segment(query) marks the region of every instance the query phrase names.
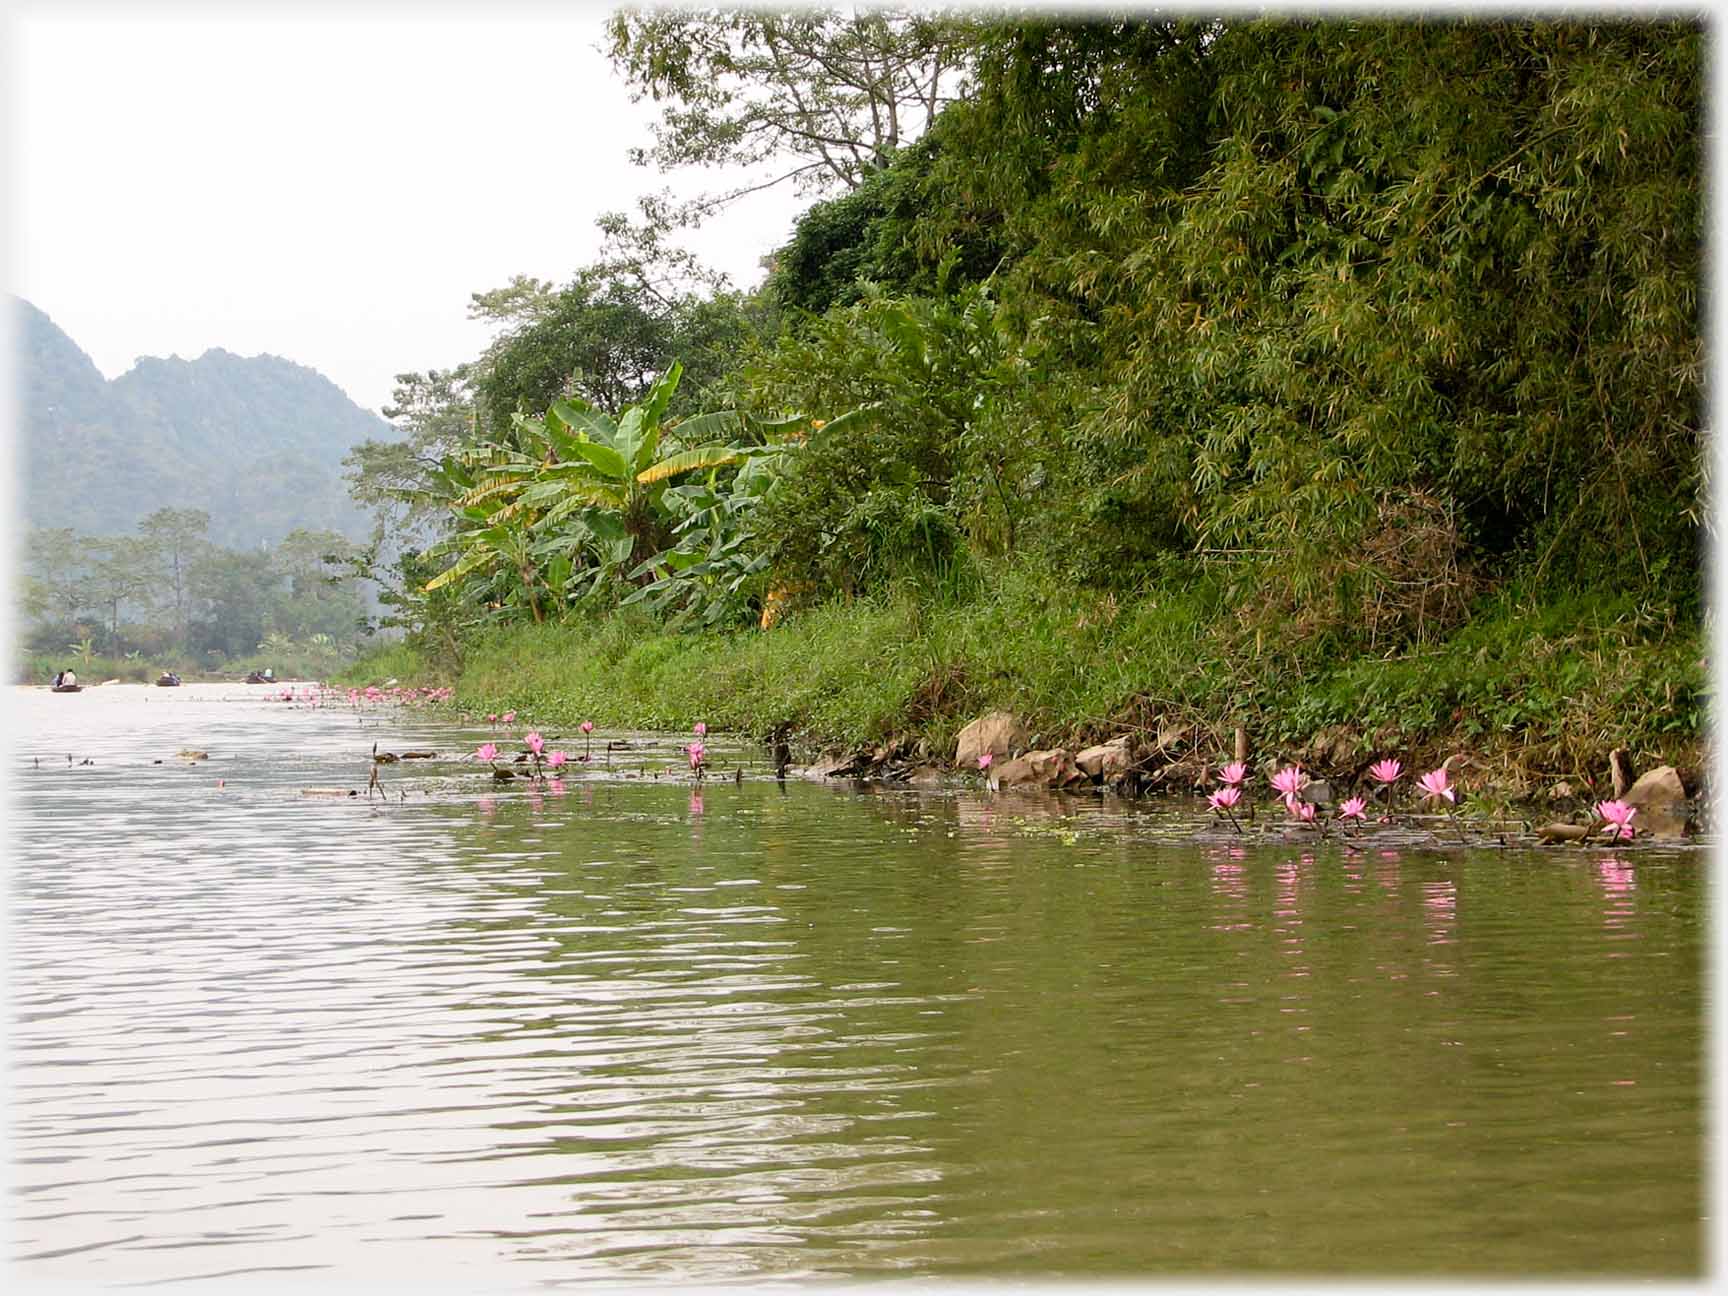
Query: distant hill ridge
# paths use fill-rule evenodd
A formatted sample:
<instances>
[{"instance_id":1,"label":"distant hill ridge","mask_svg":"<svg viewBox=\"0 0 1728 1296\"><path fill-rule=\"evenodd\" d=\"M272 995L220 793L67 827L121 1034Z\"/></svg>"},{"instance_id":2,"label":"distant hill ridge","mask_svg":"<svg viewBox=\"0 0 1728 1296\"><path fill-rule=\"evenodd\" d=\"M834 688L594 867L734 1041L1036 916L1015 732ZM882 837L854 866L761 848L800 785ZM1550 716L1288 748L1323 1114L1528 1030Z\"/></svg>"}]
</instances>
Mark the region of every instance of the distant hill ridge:
<instances>
[{"instance_id":1,"label":"distant hill ridge","mask_svg":"<svg viewBox=\"0 0 1728 1296\"><path fill-rule=\"evenodd\" d=\"M340 461L353 446L368 439L395 440L401 435L386 421L354 404L334 383L313 369L274 355L242 357L217 347L192 360L146 357L112 382L105 379L87 354L39 308L13 297L19 354L16 450L27 525L70 528L91 535L127 534L148 514L162 507L205 509L211 516L210 539L231 549L276 542L294 528L324 528L361 540L370 530L370 519L348 496Z\"/></svg>"}]
</instances>

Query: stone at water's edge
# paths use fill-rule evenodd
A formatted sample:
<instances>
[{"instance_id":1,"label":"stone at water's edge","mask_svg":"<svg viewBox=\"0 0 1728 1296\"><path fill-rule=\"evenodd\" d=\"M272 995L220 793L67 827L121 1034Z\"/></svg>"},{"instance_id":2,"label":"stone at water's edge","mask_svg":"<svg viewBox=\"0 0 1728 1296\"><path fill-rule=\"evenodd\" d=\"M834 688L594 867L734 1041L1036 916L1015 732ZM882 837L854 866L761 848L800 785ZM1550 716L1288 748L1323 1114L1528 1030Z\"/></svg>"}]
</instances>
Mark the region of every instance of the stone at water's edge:
<instances>
[{"instance_id":1,"label":"stone at water's edge","mask_svg":"<svg viewBox=\"0 0 1728 1296\"><path fill-rule=\"evenodd\" d=\"M1662 838L1684 837L1688 810L1688 802L1685 788L1674 766L1661 766L1647 772L1636 780L1622 799L1638 811L1632 826L1639 832Z\"/></svg>"},{"instance_id":2,"label":"stone at water's edge","mask_svg":"<svg viewBox=\"0 0 1728 1296\"><path fill-rule=\"evenodd\" d=\"M1022 724L1010 713L998 711L987 714L964 727L958 737L954 764L963 769L976 767L979 757L988 752L998 762L1025 746L1028 736Z\"/></svg>"},{"instance_id":3,"label":"stone at water's edge","mask_svg":"<svg viewBox=\"0 0 1728 1296\"><path fill-rule=\"evenodd\" d=\"M1126 776L1133 762L1129 736L1123 735L1102 744L1085 749L1074 757L1074 764L1090 778L1109 783L1116 783Z\"/></svg>"},{"instance_id":4,"label":"stone at water's edge","mask_svg":"<svg viewBox=\"0 0 1728 1296\"><path fill-rule=\"evenodd\" d=\"M998 787L1025 786L1056 789L1084 781L1087 777L1075 764L1069 753L1063 749L1050 749L1027 753L1023 756L1009 761L993 770Z\"/></svg>"}]
</instances>

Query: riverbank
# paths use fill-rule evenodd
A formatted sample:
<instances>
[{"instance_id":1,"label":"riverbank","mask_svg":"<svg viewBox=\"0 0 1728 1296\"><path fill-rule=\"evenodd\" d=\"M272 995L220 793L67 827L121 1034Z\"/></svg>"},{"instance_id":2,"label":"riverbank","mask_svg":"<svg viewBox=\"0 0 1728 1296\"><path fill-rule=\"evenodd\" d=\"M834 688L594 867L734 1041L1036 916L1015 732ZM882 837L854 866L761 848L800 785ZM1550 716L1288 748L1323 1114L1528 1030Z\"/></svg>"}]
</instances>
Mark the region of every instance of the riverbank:
<instances>
[{"instance_id":1,"label":"riverbank","mask_svg":"<svg viewBox=\"0 0 1728 1296\"><path fill-rule=\"evenodd\" d=\"M1125 733L1150 734L1182 726L1197 757L1228 759L1239 727L1255 756L1302 760L1322 774L1390 753L1412 766L1452 757L1478 785L1510 798L1542 795L1563 782L1582 795L1608 787L1608 753L1621 748L1635 769L1675 765L1695 791L1702 781L1706 666L1704 633L1624 601L1586 599L1536 606L1503 595L1448 637L1392 653L1344 652L1289 625L1276 633L1232 613L1223 590L1198 583L1130 598L1080 590L1057 590L1010 571L963 600L913 593L805 608L771 629L717 634L668 633L645 618L620 613L593 623L508 627L470 642L459 668L441 667L401 646L363 660L340 678L348 683L450 684L465 711L517 713L537 724L683 729L694 723L788 743L800 760L825 751L890 748L940 764L952 760L959 729L986 712L1003 709L1022 719L1033 746L1078 748Z\"/></svg>"}]
</instances>

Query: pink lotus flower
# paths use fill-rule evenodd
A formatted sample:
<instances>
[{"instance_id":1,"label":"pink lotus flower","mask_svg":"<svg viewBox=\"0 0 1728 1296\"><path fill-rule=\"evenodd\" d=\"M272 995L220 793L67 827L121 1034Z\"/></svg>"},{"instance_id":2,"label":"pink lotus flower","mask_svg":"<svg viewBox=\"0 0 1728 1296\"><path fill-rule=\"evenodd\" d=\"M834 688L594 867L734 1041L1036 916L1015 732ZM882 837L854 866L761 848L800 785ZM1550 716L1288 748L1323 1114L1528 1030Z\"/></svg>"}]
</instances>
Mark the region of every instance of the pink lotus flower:
<instances>
[{"instance_id":1,"label":"pink lotus flower","mask_svg":"<svg viewBox=\"0 0 1728 1296\"><path fill-rule=\"evenodd\" d=\"M1338 814L1341 819L1363 821L1365 817L1366 800L1360 796L1348 798L1339 805Z\"/></svg>"},{"instance_id":2,"label":"pink lotus flower","mask_svg":"<svg viewBox=\"0 0 1728 1296\"><path fill-rule=\"evenodd\" d=\"M1401 763L1395 759L1383 759L1370 766L1368 772L1370 777L1383 784L1389 784L1395 781L1400 775L1402 771Z\"/></svg>"},{"instance_id":3,"label":"pink lotus flower","mask_svg":"<svg viewBox=\"0 0 1728 1296\"><path fill-rule=\"evenodd\" d=\"M1290 766L1276 772L1271 779L1272 787L1283 794L1287 800L1296 798L1309 781L1307 775L1297 766Z\"/></svg>"},{"instance_id":4,"label":"pink lotus flower","mask_svg":"<svg viewBox=\"0 0 1728 1296\"><path fill-rule=\"evenodd\" d=\"M989 768L993 762L993 753L987 751L979 756L977 760L977 765L980 770L985 770Z\"/></svg>"},{"instance_id":5,"label":"pink lotus flower","mask_svg":"<svg viewBox=\"0 0 1728 1296\"><path fill-rule=\"evenodd\" d=\"M1423 790L1423 799L1435 799L1442 798L1449 802L1456 802L1456 790L1449 782L1448 770L1443 766L1419 777L1418 783Z\"/></svg>"},{"instance_id":6,"label":"pink lotus flower","mask_svg":"<svg viewBox=\"0 0 1728 1296\"><path fill-rule=\"evenodd\" d=\"M1630 821L1636 813L1636 808L1620 800L1605 800L1595 805L1595 813L1607 823L1606 833L1610 838L1616 840L1633 837L1636 831L1631 825Z\"/></svg>"},{"instance_id":7,"label":"pink lotus flower","mask_svg":"<svg viewBox=\"0 0 1728 1296\"><path fill-rule=\"evenodd\" d=\"M1242 831L1240 823L1236 820L1232 808L1242 797L1242 788L1233 784L1227 784L1208 795L1208 803L1215 813L1221 811L1227 816L1238 833Z\"/></svg>"},{"instance_id":8,"label":"pink lotus flower","mask_svg":"<svg viewBox=\"0 0 1728 1296\"><path fill-rule=\"evenodd\" d=\"M475 759L482 761L491 762L497 758L498 750L496 744L489 742L480 745L474 754Z\"/></svg>"},{"instance_id":9,"label":"pink lotus flower","mask_svg":"<svg viewBox=\"0 0 1728 1296\"><path fill-rule=\"evenodd\" d=\"M592 733L594 726L592 720L584 720L580 726L580 731L586 735Z\"/></svg>"},{"instance_id":10,"label":"pink lotus flower","mask_svg":"<svg viewBox=\"0 0 1728 1296\"><path fill-rule=\"evenodd\" d=\"M537 758L541 755L544 745L543 737L536 731L531 731L524 737L524 743Z\"/></svg>"},{"instance_id":11,"label":"pink lotus flower","mask_svg":"<svg viewBox=\"0 0 1728 1296\"><path fill-rule=\"evenodd\" d=\"M693 732L699 737L705 736L707 729L706 723L698 720L693 727Z\"/></svg>"},{"instance_id":12,"label":"pink lotus flower","mask_svg":"<svg viewBox=\"0 0 1728 1296\"><path fill-rule=\"evenodd\" d=\"M568 758L565 752L561 750L554 750L547 756L547 762L550 767L555 769L565 764Z\"/></svg>"},{"instance_id":13,"label":"pink lotus flower","mask_svg":"<svg viewBox=\"0 0 1728 1296\"><path fill-rule=\"evenodd\" d=\"M1246 764L1239 762L1231 762L1223 767L1219 773L1220 781L1229 786L1239 786L1244 782L1247 774Z\"/></svg>"}]
</instances>

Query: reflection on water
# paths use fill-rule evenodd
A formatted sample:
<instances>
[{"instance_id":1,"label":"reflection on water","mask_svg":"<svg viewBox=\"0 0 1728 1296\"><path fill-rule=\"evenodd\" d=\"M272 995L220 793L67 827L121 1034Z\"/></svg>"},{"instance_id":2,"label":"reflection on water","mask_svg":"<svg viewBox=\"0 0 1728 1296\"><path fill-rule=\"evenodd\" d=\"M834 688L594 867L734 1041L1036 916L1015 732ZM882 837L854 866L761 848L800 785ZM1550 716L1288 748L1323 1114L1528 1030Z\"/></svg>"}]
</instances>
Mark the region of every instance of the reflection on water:
<instances>
[{"instance_id":1,"label":"reflection on water","mask_svg":"<svg viewBox=\"0 0 1728 1296\"><path fill-rule=\"evenodd\" d=\"M444 1282L471 1289L604 1281L919 1276L1690 1274L1700 1267L1700 857L1652 850L1457 853L1193 842L1166 810L1080 800L776 785L756 753L709 745L722 776L696 788L677 770L679 738L636 736L614 766L526 786L458 759L494 730L457 730L419 716L264 700L237 688L109 689L68 697L18 692L14 784L22 827L14 868L14 1100L19 1274L106 1284L223 1276ZM383 767L384 797L304 796L305 789L365 789L373 747L441 751L436 761Z\"/></svg>"}]
</instances>

